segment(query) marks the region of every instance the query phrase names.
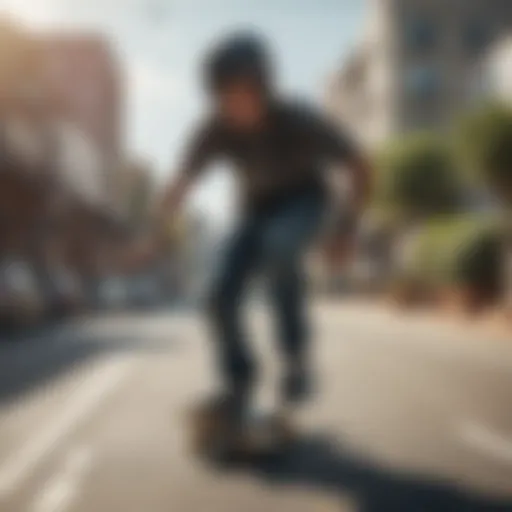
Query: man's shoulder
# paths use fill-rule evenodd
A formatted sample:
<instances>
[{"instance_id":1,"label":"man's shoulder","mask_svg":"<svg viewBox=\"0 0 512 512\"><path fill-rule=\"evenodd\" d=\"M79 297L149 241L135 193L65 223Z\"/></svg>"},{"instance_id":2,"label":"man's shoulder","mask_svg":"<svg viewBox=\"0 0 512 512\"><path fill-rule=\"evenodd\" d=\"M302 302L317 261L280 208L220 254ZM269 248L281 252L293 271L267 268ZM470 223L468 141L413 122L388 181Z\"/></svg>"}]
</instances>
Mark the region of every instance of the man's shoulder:
<instances>
[{"instance_id":1,"label":"man's shoulder","mask_svg":"<svg viewBox=\"0 0 512 512\"><path fill-rule=\"evenodd\" d=\"M309 126L314 126L323 120L325 116L321 109L310 101L305 100L298 98L289 98L276 101L275 109L278 119L286 123L293 123L294 125Z\"/></svg>"}]
</instances>

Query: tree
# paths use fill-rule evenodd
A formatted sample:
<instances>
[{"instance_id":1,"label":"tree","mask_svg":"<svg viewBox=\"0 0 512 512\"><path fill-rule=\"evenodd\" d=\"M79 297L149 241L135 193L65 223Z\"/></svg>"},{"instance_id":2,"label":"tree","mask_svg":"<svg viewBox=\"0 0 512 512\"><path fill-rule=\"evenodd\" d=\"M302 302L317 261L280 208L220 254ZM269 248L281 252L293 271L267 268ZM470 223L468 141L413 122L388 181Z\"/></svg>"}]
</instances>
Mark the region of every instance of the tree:
<instances>
[{"instance_id":1,"label":"tree","mask_svg":"<svg viewBox=\"0 0 512 512\"><path fill-rule=\"evenodd\" d=\"M499 104L490 104L468 115L461 121L458 132L458 155L465 166L477 172L477 176L484 179L487 184L503 199L512 206L512 108Z\"/></svg>"},{"instance_id":2,"label":"tree","mask_svg":"<svg viewBox=\"0 0 512 512\"><path fill-rule=\"evenodd\" d=\"M512 206L512 108L498 103L494 103L485 106L469 115L461 121L458 136L458 144L460 159L470 168L477 172L477 176L484 180L503 202L503 218L505 237L503 245L503 277L505 284L505 295L506 307L512 312L512 230L510 210Z\"/></svg>"},{"instance_id":3,"label":"tree","mask_svg":"<svg viewBox=\"0 0 512 512\"><path fill-rule=\"evenodd\" d=\"M457 209L460 197L460 184L457 171L448 146L435 136L429 134L408 136L393 142L386 147L378 159L378 173L376 183L376 203L395 212L399 212L401 216L406 218L421 219L434 215L452 212Z\"/></svg>"}]
</instances>

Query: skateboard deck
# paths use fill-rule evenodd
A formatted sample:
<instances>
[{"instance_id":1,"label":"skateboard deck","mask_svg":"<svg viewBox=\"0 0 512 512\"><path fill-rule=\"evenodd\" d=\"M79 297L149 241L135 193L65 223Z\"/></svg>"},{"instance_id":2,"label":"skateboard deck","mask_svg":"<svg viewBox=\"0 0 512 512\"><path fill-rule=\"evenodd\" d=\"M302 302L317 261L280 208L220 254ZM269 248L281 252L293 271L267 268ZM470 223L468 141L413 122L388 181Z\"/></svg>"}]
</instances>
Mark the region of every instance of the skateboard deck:
<instances>
[{"instance_id":1,"label":"skateboard deck","mask_svg":"<svg viewBox=\"0 0 512 512\"><path fill-rule=\"evenodd\" d=\"M291 446L297 435L296 428L293 423L291 414L284 411L251 411L236 427L230 424L229 419L219 411L199 407L191 412L189 430L192 451L200 457L217 461L250 460L256 458L271 456L280 454Z\"/></svg>"}]
</instances>

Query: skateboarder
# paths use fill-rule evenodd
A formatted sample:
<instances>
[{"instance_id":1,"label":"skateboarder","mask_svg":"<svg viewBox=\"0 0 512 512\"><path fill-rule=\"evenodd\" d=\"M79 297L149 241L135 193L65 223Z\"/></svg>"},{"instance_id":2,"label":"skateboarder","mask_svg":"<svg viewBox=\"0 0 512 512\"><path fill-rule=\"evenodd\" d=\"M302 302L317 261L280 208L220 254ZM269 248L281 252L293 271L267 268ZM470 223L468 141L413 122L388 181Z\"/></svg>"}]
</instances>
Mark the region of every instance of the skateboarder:
<instances>
[{"instance_id":1,"label":"skateboarder","mask_svg":"<svg viewBox=\"0 0 512 512\"><path fill-rule=\"evenodd\" d=\"M285 364L282 386L282 398L289 403L298 403L307 397L311 387L308 351L308 329L301 261L322 223L329 196L324 172L329 165L341 166L351 178L352 192L351 210L355 219L366 201L369 170L365 160L347 136L331 125L315 108L283 97L275 84L271 59L264 42L252 34L237 34L228 38L208 53L204 65L204 82L212 106L193 136L176 177L163 196L161 215L167 217L179 207L187 193L207 166L215 160L222 159L234 165L238 176L243 207L238 226L225 248L223 263L214 283L209 302L209 313L220 372L225 386L221 402L234 412L240 412L248 401L257 371L241 321L240 310L252 276L263 275L267 280L278 327L278 340ZM334 235L344 246L350 233L345 218Z\"/></svg>"}]
</instances>

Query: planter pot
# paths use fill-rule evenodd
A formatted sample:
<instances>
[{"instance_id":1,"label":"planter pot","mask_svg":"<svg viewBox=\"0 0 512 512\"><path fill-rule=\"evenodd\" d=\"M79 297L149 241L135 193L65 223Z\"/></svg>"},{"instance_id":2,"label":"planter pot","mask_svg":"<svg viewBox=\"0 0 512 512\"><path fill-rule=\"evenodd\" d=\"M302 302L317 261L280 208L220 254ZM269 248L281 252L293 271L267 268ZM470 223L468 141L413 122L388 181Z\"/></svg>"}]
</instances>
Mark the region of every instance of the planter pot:
<instances>
[{"instance_id":1,"label":"planter pot","mask_svg":"<svg viewBox=\"0 0 512 512\"><path fill-rule=\"evenodd\" d=\"M482 313L489 304L488 294L484 293L476 288L471 286L456 286L444 289L440 296L440 305L442 310L448 313L461 314L465 316L468 316Z\"/></svg>"},{"instance_id":2,"label":"planter pot","mask_svg":"<svg viewBox=\"0 0 512 512\"><path fill-rule=\"evenodd\" d=\"M390 295L391 301L401 308L405 309L409 309L416 306L418 303L418 296L417 291L414 286L405 284L403 285L398 285L393 287Z\"/></svg>"},{"instance_id":3,"label":"planter pot","mask_svg":"<svg viewBox=\"0 0 512 512\"><path fill-rule=\"evenodd\" d=\"M393 301L401 307L406 309L429 306L433 301L433 294L426 286L413 282L405 282L392 286L391 297Z\"/></svg>"}]
</instances>

